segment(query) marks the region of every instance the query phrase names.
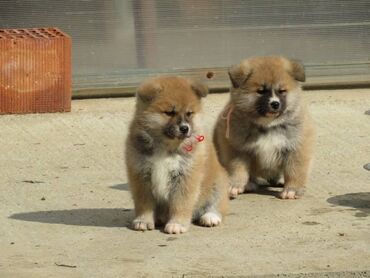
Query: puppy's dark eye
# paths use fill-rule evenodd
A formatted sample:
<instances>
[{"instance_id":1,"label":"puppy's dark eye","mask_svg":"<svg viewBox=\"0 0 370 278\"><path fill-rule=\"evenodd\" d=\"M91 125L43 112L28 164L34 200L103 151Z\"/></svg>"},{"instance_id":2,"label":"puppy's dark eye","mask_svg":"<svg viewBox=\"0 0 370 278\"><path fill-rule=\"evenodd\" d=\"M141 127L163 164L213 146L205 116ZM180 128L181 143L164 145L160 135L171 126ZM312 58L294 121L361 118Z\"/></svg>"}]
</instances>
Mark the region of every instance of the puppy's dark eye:
<instances>
[{"instance_id":1,"label":"puppy's dark eye","mask_svg":"<svg viewBox=\"0 0 370 278\"><path fill-rule=\"evenodd\" d=\"M176 113L173 109L172 111L166 111L164 112L167 116L172 117L176 115Z\"/></svg>"},{"instance_id":2,"label":"puppy's dark eye","mask_svg":"<svg viewBox=\"0 0 370 278\"><path fill-rule=\"evenodd\" d=\"M186 116L189 117L191 117L193 114L193 112L189 111L190 112L186 112Z\"/></svg>"},{"instance_id":3,"label":"puppy's dark eye","mask_svg":"<svg viewBox=\"0 0 370 278\"><path fill-rule=\"evenodd\" d=\"M279 89L278 92L279 94L283 94L287 92L287 90L285 89Z\"/></svg>"},{"instance_id":4,"label":"puppy's dark eye","mask_svg":"<svg viewBox=\"0 0 370 278\"><path fill-rule=\"evenodd\" d=\"M259 88L258 90L257 88L257 93L260 94L264 94L266 91L266 89L264 88Z\"/></svg>"}]
</instances>

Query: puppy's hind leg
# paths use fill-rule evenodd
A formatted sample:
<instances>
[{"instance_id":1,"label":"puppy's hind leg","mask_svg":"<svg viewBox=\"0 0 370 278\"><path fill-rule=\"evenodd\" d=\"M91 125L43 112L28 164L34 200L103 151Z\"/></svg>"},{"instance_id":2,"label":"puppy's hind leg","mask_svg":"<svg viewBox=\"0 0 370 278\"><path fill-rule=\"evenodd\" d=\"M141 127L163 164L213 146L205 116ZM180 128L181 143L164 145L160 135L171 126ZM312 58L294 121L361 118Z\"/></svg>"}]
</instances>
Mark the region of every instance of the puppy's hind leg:
<instances>
[{"instance_id":1,"label":"puppy's hind leg","mask_svg":"<svg viewBox=\"0 0 370 278\"><path fill-rule=\"evenodd\" d=\"M217 212L218 211L213 208L208 208L206 212L199 218L199 224L203 226L208 227L218 226L222 222L222 218L221 214Z\"/></svg>"},{"instance_id":2,"label":"puppy's hind leg","mask_svg":"<svg viewBox=\"0 0 370 278\"><path fill-rule=\"evenodd\" d=\"M246 165L246 161L240 157L240 153L232 148L230 144L224 137L224 130L222 125L215 128L214 139L214 143L217 150L218 158L220 163L226 170L230 179L229 193L229 197L232 199L236 198L238 195L244 193L247 184L249 179L249 176Z\"/></svg>"},{"instance_id":3,"label":"puppy's hind leg","mask_svg":"<svg viewBox=\"0 0 370 278\"><path fill-rule=\"evenodd\" d=\"M144 180L137 175L129 173L129 178L130 176L129 182L134 202L135 208L135 218L133 221L133 229L140 231L153 230L155 227L154 220L154 216L155 202L153 198L152 194L146 185Z\"/></svg>"},{"instance_id":4,"label":"puppy's hind leg","mask_svg":"<svg viewBox=\"0 0 370 278\"><path fill-rule=\"evenodd\" d=\"M202 226L208 227L212 227L220 225L222 221L223 217L223 215L225 215L227 208L228 196L226 191L224 197L223 196L221 200L217 200L213 205L208 204L205 208L199 210L198 212L199 218L195 220Z\"/></svg>"},{"instance_id":5,"label":"puppy's hind leg","mask_svg":"<svg viewBox=\"0 0 370 278\"><path fill-rule=\"evenodd\" d=\"M315 131L312 124L311 120L308 116L307 120L306 127L303 131L302 140L297 148L294 152L290 153L286 160L284 172L284 188L280 196L283 199L296 199L302 196L304 192L305 186L311 169L313 157L313 151L315 140Z\"/></svg>"},{"instance_id":6,"label":"puppy's hind leg","mask_svg":"<svg viewBox=\"0 0 370 278\"><path fill-rule=\"evenodd\" d=\"M223 217L226 213L228 209L229 198L228 193L229 180L226 171L223 169L219 169L219 176L212 191L211 195L209 199L206 203L206 206L198 211L198 219L196 219L201 226L211 227L220 225L223 219Z\"/></svg>"},{"instance_id":7,"label":"puppy's hind leg","mask_svg":"<svg viewBox=\"0 0 370 278\"><path fill-rule=\"evenodd\" d=\"M232 199L236 198L238 195L243 193L247 190L252 192L253 189L249 187L248 183L249 179L249 175L247 167L245 162L238 159L233 159L235 160L232 160L227 168L229 174L230 180L229 196Z\"/></svg>"},{"instance_id":8,"label":"puppy's hind leg","mask_svg":"<svg viewBox=\"0 0 370 278\"><path fill-rule=\"evenodd\" d=\"M311 157L302 157L302 155L294 154L288 159L288 162L284 171L284 177L285 181L283 190L280 195L280 199L297 199L301 197L304 193L305 187L309 174L311 162Z\"/></svg>"},{"instance_id":9,"label":"puppy's hind leg","mask_svg":"<svg viewBox=\"0 0 370 278\"><path fill-rule=\"evenodd\" d=\"M169 205L169 220L165 226L164 232L170 234L179 234L187 232L190 226L193 210L197 199L199 194L199 186L194 185L198 183L199 185L199 181L195 181L191 179L187 184L181 184L174 190L170 196ZM195 188L190 188L192 186Z\"/></svg>"}]
</instances>

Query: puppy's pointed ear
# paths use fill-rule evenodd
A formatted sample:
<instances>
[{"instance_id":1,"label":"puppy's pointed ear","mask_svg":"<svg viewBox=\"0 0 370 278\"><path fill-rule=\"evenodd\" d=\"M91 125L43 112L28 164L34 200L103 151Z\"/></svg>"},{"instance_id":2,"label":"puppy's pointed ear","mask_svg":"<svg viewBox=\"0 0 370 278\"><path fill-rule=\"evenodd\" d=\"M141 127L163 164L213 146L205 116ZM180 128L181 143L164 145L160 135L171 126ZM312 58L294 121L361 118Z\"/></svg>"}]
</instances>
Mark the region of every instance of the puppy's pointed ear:
<instances>
[{"instance_id":1,"label":"puppy's pointed ear","mask_svg":"<svg viewBox=\"0 0 370 278\"><path fill-rule=\"evenodd\" d=\"M208 87L202 83L198 82L192 82L191 86L192 90L196 93L196 95L200 98L206 97L209 91Z\"/></svg>"},{"instance_id":2,"label":"puppy's pointed ear","mask_svg":"<svg viewBox=\"0 0 370 278\"><path fill-rule=\"evenodd\" d=\"M288 70L291 75L292 75L294 79L301 82L305 82L306 77L305 76L305 70L304 66L299 60L291 59L289 60L290 64L290 69Z\"/></svg>"},{"instance_id":3,"label":"puppy's pointed ear","mask_svg":"<svg viewBox=\"0 0 370 278\"><path fill-rule=\"evenodd\" d=\"M228 73L231 82L233 87L236 88L240 88L246 81L250 76L252 74L252 70L250 65L248 61L245 61L240 64L232 66L229 70Z\"/></svg>"},{"instance_id":4,"label":"puppy's pointed ear","mask_svg":"<svg viewBox=\"0 0 370 278\"><path fill-rule=\"evenodd\" d=\"M146 103L148 103L154 100L158 94L162 91L163 88L162 87L158 82L154 81L147 81L149 82L145 82L138 87L137 92L137 98L143 102Z\"/></svg>"}]
</instances>

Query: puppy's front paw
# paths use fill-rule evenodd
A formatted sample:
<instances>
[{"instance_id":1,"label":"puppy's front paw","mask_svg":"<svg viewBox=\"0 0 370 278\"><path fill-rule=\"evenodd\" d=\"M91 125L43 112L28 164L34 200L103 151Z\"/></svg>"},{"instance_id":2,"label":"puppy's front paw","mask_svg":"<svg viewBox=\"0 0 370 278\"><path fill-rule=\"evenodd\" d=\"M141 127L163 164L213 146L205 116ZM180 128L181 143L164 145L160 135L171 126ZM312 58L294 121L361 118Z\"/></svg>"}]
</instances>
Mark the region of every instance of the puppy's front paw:
<instances>
[{"instance_id":1,"label":"puppy's front paw","mask_svg":"<svg viewBox=\"0 0 370 278\"><path fill-rule=\"evenodd\" d=\"M235 199L238 195L243 193L245 190L245 186L242 186L238 185L236 186L230 186L229 189L229 196L231 199Z\"/></svg>"},{"instance_id":2,"label":"puppy's front paw","mask_svg":"<svg viewBox=\"0 0 370 278\"><path fill-rule=\"evenodd\" d=\"M167 223L164 229L164 232L170 234L179 234L187 232L187 231L189 227L187 224L186 226L182 224L172 222L168 223Z\"/></svg>"},{"instance_id":3,"label":"puppy's front paw","mask_svg":"<svg viewBox=\"0 0 370 278\"><path fill-rule=\"evenodd\" d=\"M155 227L155 225L153 221L149 221L144 219L140 217L141 218L136 218L133 222L133 229L139 231L153 230Z\"/></svg>"},{"instance_id":4,"label":"puppy's front paw","mask_svg":"<svg viewBox=\"0 0 370 278\"><path fill-rule=\"evenodd\" d=\"M199 221L200 225L210 227L214 226L218 226L221 222L221 217L217 214L213 212L208 212L201 216Z\"/></svg>"},{"instance_id":5,"label":"puppy's front paw","mask_svg":"<svg viewBox=\"0 0 370 278\"><path fill-rule=\"evenodd\" d=\"M304 190L305 189L301 188L287 187L283 189L283 190L280 194L280 198L283 199L298 199L303 196Z\"/></svg>"}]
</instances>

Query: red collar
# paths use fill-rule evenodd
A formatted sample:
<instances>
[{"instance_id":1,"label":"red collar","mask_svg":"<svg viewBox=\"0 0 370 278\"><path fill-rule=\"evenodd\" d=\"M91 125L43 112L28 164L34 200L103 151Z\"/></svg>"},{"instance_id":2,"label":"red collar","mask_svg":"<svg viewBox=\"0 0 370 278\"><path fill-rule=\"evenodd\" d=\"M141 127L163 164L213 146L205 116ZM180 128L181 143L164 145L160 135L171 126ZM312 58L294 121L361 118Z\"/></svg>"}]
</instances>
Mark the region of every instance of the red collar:
<instances>
[{"instance_id":1,"label":"red collar","mask_svg":"<svg viewBox=\"0 0 370 278\"><path fill-rule=\"evenodd\" d=\"M193 144L203 142L205 138L204 135L195 135L185 140L185 144L183 148L186 152L191 152L193 149Z\"/></svg>"}]
</instances>

